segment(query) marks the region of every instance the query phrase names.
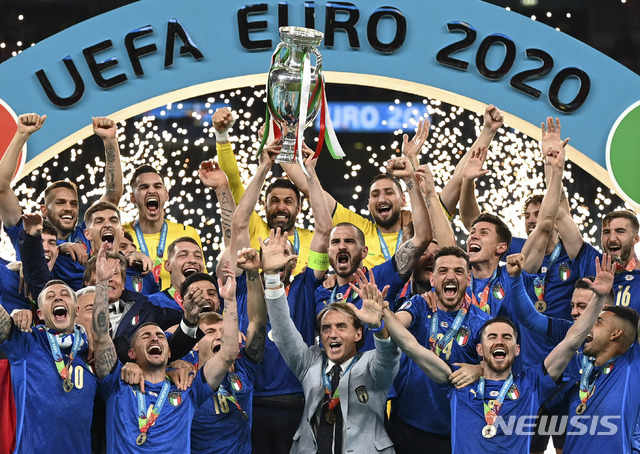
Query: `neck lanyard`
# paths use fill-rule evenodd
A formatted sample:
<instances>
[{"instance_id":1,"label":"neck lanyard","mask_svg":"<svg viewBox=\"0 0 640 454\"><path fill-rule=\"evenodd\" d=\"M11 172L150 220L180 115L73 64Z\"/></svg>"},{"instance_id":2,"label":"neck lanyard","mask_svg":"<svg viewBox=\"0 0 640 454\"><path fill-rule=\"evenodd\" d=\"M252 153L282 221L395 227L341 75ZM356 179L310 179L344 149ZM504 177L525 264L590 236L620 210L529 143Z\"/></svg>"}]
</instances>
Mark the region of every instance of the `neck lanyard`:
<instances>
[{"instance_id":1,"label":"neck lanyard","mask_svg":"<svg viewBox=\"0 0 640 454\"><path fill-rule=\"evenodd\" d=\"M82 335L78 327L74 325L74 337L68 363L66 365L64 362L61 351L55 336L48 331L45 331L50 347L51 352L57 369L60 376L63 380L63 390L66 392L70 392L73 388L73 383L69 376L69 368L81 346L82 342Z\"/></svg>"},{"instance_id":2,"label":"neck lanyard","mask_svg":"<svg viewBox=\"0 0 640 454\"><path fill-rule=\"evenodd\" d=\"M156 282L159 282L159 278L161 273L162 260L166 244L168 229L168 224L165 219L160 233L160 237L156 253L156 259L155 259L153 272ZM134 222L134 228L140 249L145 255L150 256L142 230L138 221Z\"/></svg>"},{"instance_id":3,"label":"neck lanyard","mask_svg":"<svg viewBox=\"0 0 640 454\"><path fill-rule=\"evenodd\" d=\"M332 396L331 382L326 372L326 361L327 361L326 357L323 363L323 368L322 372L324 388L326 396L329 398L329 410L333 410L339 404L340 400L338 387L334 390ZM357 353L349 365L342 373L343 377L350 369L361 357L361 353Z\"/></svg>"},{"instance_id":4,"label":"neck lanyard","mask_svg":"<svg viewBox=\"0 0 640 454\"><path fill-rule=\"evenodd\" d=\"M489 290L497 276L497 274L499 267L496 267L488 283L484 289L481 295L480 302L478 302L475 295L474 280L473 271L471 274L471 280L470 284L471 296L469 294L465 294L465 302L472 303L477 306L486 313L490 313L490 307L488 303Z\"/></svg>"},{"instance_id":5,"label":"neck lanyard","mask_svg":"<svg viewBox=\"0 0 640 454\"><path fill-rule=\"evenodd\" d=\"M242 385L237 374L233 373L229 373L228 376L230 385L231 393L224 388L222 384L219 387L218 394L222 395L226 399L234 404L241 413L245 422L249 419L247 414L241 407L237 399L236 394L236 390L240 392Z\"/></svg>"},{"instance_id":6,"label":"neck lanyard","mask_svg":"<svg viewBox=\"0 0 640 454\"><path fill-rule=\"evenodd\" d=\"M615 262L615 273L619 273L624 271L629 272L634 270L637 263L637 256L634 254L632 258L629 261L626 267L623 267L621 263Z\"/></svg>"},{"instance_id":7,"label":"neck lanyard","mask_svg":"<svg viewBox=\"0 0 640 454\"><path fill-rule=\"evenodd\" d=\"M545 287L546 275L555 263L559 257L562 247L559 241L555 246L550 256L548 264L545 272L541 274L534 279L534 289L538 300L543 300L545 291Z\"/></svg>"},{"instance_id":8,"label":"neck lanyard","mask_svg":"<svg viewBox=\"0 0 640 454\"><path fill-rule=\"evenodd\" d=\"M141 445L146 441L149 428L156 422L168 396L170 387L170 381L166 378L165 378L159 395L155 405L152 405L151 414L147 417L146 401L145 394L142 393L138 387L136 387L136 392L138 403L138 411L137 415L140 434L138 436L136 440L136 445Z\"/></svg>"},{"instance_id":9,"label":"neck lanyard","mask_svg":"<svg viewBox=\"0 0 640 454\"><path fill-rule=\"evenodd\" d=\"M480 377L477 390L483 402L483 409L486 423L492 427L496 421L505 397L509 389L513 383L513 375L511 372L509 376L504 382L499 392L497 399L494 400L492 405L490 406L485 402L484 395L485 381L484 377Z\"/></svg>"},{"instance_id":10,"label":"neck lanyard","mask_svg":"<svg viewBox=\"0 0 640 454\"><path fill-rule=\"evenodd\" d=\"M449 344L460 328L468 312L470 305L470 303L465 299L455 318L455 319L451 326L438 342L437 339L438 323L438 311L434 312L431 317L430 332L429 343L432 350L436 355L440 355L445 346Z\"/></svg>"},{"instance_id":11,"label":"neck lanyard","mask_svg":"<svg viewBox=\"0 0 640 454\"><path fill-rule=\"evenodd\" d=\"M583 355L581 362L582 364L582 372L580 380L579 397L581 402L576 411L577 414L582 414L586 409L588 399L591 397L595 389L595 382L601 372L605 375L609 374L613 365L614 361L618 359L620 355L614 357L608 360L601 368L598 372L592 384L588 384L595 365L595 358L590 358Z\"/></svg>"},{"instance_id":12,"label":"neck lanyard","mask_svg":"<svg viewBox=\"0 0 640 454\"><path fill-rule=\"evenodd\" d=\"M389 260L391 257L388 247L379 228L375 227L378 235L381 251L385 259L385 260ZM401 228L398 233L396 245L396 252L402 242L403 233Z\"/></svg>"},{"instance_id":13,"label":"neck lanyard","mask_svg":"<svg viewBox=\"0 0 640 454\"><path fill-rule=\"evenodd\" d=\"M336 282L336 284L333 288L332 293L330 299L330 303L338 302L344 303L348 302L348 299L352 289L351 289L350 285L344 294L337 294L337 290L339 286ZM363 271L366 276L368 272L367 267L363 267ZM352 302L359 297L357 295L349 302Z\"/></svg>"},{"instance_id":14,"label":"neck lanyard","mask_svg":"<svg viewBox=\"0 0 640 454\"><path fill-rule=\"evenodd\" d=\"M167 290L167 291L171 297L175 300L182 309L184 309L183 304L183 300L179 292L173 287L172 287Z\"/></svg>"},{"instance_id":15,"label":"neck lanyard","mask_svg":"<svg viewBox=\"0 0 640 454\"><path fill-rule=\"evenodd\" d=\"M299 235L297 230L298 229L294 227L294 252L297 256L299 254L300 246L300 242Z\"/></svg>"}]
</instances>

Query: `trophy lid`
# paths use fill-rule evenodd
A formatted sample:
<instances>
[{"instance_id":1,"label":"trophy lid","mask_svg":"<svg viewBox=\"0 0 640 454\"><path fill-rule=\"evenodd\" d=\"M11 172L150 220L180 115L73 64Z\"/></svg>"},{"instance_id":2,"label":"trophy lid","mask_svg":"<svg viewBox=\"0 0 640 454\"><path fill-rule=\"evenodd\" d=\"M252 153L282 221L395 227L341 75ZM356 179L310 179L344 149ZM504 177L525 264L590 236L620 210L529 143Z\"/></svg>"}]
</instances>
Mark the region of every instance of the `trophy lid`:
<instances>
[{"instance_id":1,"label":"trophy lid","mask_svg":"<svg viewBox=\"0 0 640 454\"><path fill-rule=\"evenodd\" d=\"M291 26L279 27L279 34L282 41L286 43L301 45L302 44L310 45L315 47L319 45L324 37L323 33L317 30L303 27Z\"/></svg>"}]
</instances>

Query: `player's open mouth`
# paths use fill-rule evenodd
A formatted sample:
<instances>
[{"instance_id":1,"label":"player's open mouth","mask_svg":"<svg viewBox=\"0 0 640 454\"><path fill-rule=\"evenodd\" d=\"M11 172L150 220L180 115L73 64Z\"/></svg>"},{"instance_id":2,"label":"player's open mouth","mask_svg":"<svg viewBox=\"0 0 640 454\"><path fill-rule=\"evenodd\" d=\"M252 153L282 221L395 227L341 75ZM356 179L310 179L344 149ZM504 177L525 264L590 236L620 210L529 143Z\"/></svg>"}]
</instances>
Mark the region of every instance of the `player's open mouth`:
<instances>
[{"instance_id":1,"label":"player's open mouth","mask_svg":"<svg viewBox=\"0 0 640 454\"><path fill-rule=\"evenodd\" d=\"M221 348L221 343L217 343L219 344L214 345L212 349L212 351L214 354L219 352Z\"/></svg>"},{"instance_id":2,"label":"player's open mouth","mask_svg":"<svg viewBox=\"0 0 640 454\"><path fill-rule=\"evenodd\" d=\"M148 198L146 202L146 206L147 210L151 213L155 213L158 211L159 207L159 200L157 197L153 196Z\"/></svg>"},{"instance_id":3,"label":"player's open mouth","mask_svg":"<svg viewBox=\"0 0 640 454\"><path fill-rule=\"evenodd\" d=\"M379 214L386 214L391 212L392 210L392 205L388 204L381 204L377 206L377 210Z\"/></svg>"},{"instance_id":4,"label":"player's open mouth","mask_svg":"<svg viewBox=\"0 0 640 454\"><path fill-rule=\"evenodd\" d=\"M113 246L115 235L113 232L109 231L102 233L101 239L103 243L108 243L108 246L111 247Z\"/></svg>"},{"instance_id":5,"label":"player's open mouth","mask_svg":"<svg viewBox=\"0 0 640 454\"><path fill-rule=\"evenodd\" d=\"M506 349L500 348L496 348L492 353L493 358L500 360L505 359L506 357Z\"/></svg>"},{"instance_id":6,"label":"player's open mouth","mask_svg":"<svg viewBox=\"0 0 640 454\"><path fill-rule=\"evenodd\" d=\"M52 313L56 321L64 320L67 318L68 312L66 306L62 305L57 305L53 308Z\"/></svg>"},{"instance_id":7,"label":"player's open mouth","mask_svg":"<svg viewBox=\"0 0 640 454\"><path fill-rule=\"evenodd\" d=\"M480 245L473 243L475 244L469 244L468 247L468 252L471 253L475 253L481 251L481 249L482 249Z\"/></svg>"},{"instance_id":8,"label":"player's open mouth","mask_svg":"<svg viewBox=\"0 0 640 454\"><path fill-rule=\"evenodd\" d=\"M60 219L66 221L72 221L73 219L73 215L69 214L62 214L64 215L60 215Z\"/></svg>"},{"instance_id":9,"label":"player's open mouth","mask_svg":"<svg viewBox=\"0 0 640 454\"><path fill-rule=\"evenodd\" d=\"M198 272L198 271L196 268L190 267L183 270L183 276L186 278Z\"/></svg>"},{"instance_id":10,"label":"player's open mouth","mask_svg":"<svg viewBox=\"0 0 640 454\"><path fill-rule=\"evenodd\" d=\"M584 346L588 345L589 344L593 341L593 335L590 333L586 338L584 342Z\"/></svg>"},{"instance_id":11,"label":"player's open mouth","mask_svg":"<svg viewBox=\"0 0 640 454\"><path fill-rule=\"evenodd\" d=\"M332 342L329 344L330 350L334 352L339 350L342 345L340 342Z\"/></svg>"},{"instance_id":12,"label":"player's open mouth","mask_svg":"<svg viewBox=\"0 0 640 454\"><path fill-rule=\"evenodd\" d=\"M450 297L454 297L456 294L458 289L457 285L456 285L452 283L448 283L443 286L443 289L445 296Z\"/></svg>"},{"instance_id":13,"label":"player's open mouth","mask_svg":"<svg viewBox=\"0 0 640 454\"><path fill-rule=\"evenodd\" d=\"M206 305L202 307L201 311L202 313L207 312L213 312L212 306L208 305Z\"/></svg>"},{"instance_id":14,"label":"player's open mouth","mask_svg":"<svg viewBox=\"0 0 640 454\"><path fill-rule=\"evenodd\" d=\"M345 264L349 263L350 258L349 254L345 253L341 253L337 255L337 262L341 264Z\"/></svg>"},{"instance_id":15,"label":"player's open mouth","mask_svg":"<svg viewBox=\"0 0 640 454\"><path fill-rule=\"evenodd\" d=\"M161 355L162 353L162 349L159 345L155 344L152 344L152 345L148 347L147 352L150 355Z\"/></svg>"}]
</instances>

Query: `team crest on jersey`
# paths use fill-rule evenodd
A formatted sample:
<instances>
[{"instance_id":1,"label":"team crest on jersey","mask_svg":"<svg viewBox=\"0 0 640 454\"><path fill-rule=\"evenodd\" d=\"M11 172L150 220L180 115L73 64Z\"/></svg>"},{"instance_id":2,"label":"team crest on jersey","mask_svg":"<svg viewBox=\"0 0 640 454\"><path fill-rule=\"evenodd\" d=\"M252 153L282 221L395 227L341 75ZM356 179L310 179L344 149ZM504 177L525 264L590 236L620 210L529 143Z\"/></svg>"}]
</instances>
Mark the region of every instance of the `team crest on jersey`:
<instances>
[{"instance_id":1,"label":"team crest on jersey","mask_svg":"<svg viewBox=\"0 0 640 454\"><path fill-rule=\"evenodd\" d=\"M625 280L630 281L634 279L634 276L630 274L628 274L625 276Z\"/></svg>"},{"instance_id":2,"label":"team crest on jersey","mask_svg":"<svg viewBox=\"0 0 640 454\"><path fill-rule=\"evenodd\" d=\"M175 407L179 406L182 402L182 393L178 391L175 391L168 394L168 400L171 405Z\"/></svg>"},{"instance_id":3,"label":"team crest on jersey","mask_svg":"<svg viewBox=\"0 0 640 454\"><path fill-rule=\"evenodd\" d=\"M613 363L608 364L602 368L602 373L606 375L610 373L613 368L615 364L615 362L611 362Z\"/></svg>"},{"instance_id":4,"label":"team crest on jersey","mask_svg":"<svg viewBox=\"0 0 640 454\"><path fill-rule=\"evenodd\" d=\"M505 291L500 283L496 283L492 288L492 293L495 298L501 300L503 299L505 295Z\"/></svg>"},{"instance_id":5,"label":"team crest on jersey","mask_svg":"<svg viewBox=\"0 0 640 454\"><path fill-rule=\"evenodd\" d=\"M229 381L231 385L231 386L235 392L239 392L243 390L243 385L240 379L237 374L233 373L229 373Z\"/></svg>"},{"instance_id":6,"label":"team crest on jersey","mask_svg":"<svg viewBox=\"0 0 640 454\"><path fill-rule=\"evenodd\" d=\"M517 386L518 385L513 384L509 389L507 393L507 397L512 400L516 400L519 398L520 394L519 389Z\"/></svg>"},{"instance_id":7,"label":"team crest on jersey","mask_svg":"<svg viewBox=\"0 0 640 454\"><path fill-rule=\"evenodd\" d=\"M465 346L467 344L470 334L470 330L464 327L463 327L457 331L456 339L457 343L461 346Z\"/></svg>"},{"instance_id":8,"label":"team crest on jersey","mask_svg":"<svg viewBox=\"0 0 640 454\"><path fill-rule=\"evenodd\" d=\"M559 266L559 276L562 281L566 281L570 277L571 273L569 266L565 263L564 263Z\"/></svg>"},{"instance_id":9,"label":"team crest on jersey","mask_svg":"<svg viewBox=\"0 0 640 454\"><path fill-rule=\"evenodd\" d=\"M139 316L137 313L131 320L131 325L134 326L138 324L139 322Z\"/></svg>"},{"instance_id":10,"label":"team crest on jersey","mask_svg":"<svg viewBox=\"0 0 640 454\"><path fill-rule=\"evenodd\" d=\"M406 300L400 307L398 310L398 311L403 310L405 310L409 309L412 305L412 304L411 300Z\"/></svg>"},{"instance_id":11,"label":"team crest on jersey","mask_svg":"<svg viewBox=\"0 0 640 454\"><path fill-rule=\"evenodd\" d=\"M355 389L355 391L359 402L365 404L367 403L369 398L367 390L365 386L360 386Z\"/></svg>"},{"instance_id":12,"label":"team crest on jersey","mask_svg":"<svg viewBox=\"0 0 640 454\"><path fill-rule=\"evenodd\" d=\"M135 291L139 293L142 291L143 287L143 279L139 276L135 276L133 277L132 278L132 284Z\"/></svg>"}]
</instances>

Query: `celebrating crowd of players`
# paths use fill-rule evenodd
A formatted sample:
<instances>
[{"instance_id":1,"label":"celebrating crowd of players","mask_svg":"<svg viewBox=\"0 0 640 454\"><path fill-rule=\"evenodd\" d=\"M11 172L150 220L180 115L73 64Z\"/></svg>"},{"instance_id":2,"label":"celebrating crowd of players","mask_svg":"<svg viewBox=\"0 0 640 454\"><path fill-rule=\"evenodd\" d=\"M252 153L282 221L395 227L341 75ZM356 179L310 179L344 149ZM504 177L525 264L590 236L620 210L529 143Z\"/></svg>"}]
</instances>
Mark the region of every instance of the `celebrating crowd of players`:
<instances>
[{"instance_id":1,"label":"celebrating crowd of players","mask_svg":"<svg viewBox=\"0 0 640 454\"><path fill-rule=\"evenodd\" d=\"M214 112L217 160L202 162L199 173L202 183L216 192L225 244L215 274L206 271L198 231L165 218L164 206L169 196L162 173L149 165L139 166L127 180L138 213L136 221L122 225L118 205L125 191L115 122L107 118L93 118L93 132L103 140L106 160L104 196L86 209L81 223L78 190L72 181L57 181L46 188L40 213L24 213L10 185L22 147L44 124L47 116L20 115L16 134L0 162L0 216L18 259L0 265L0 454L56 450L72 452L315 453L407 453L544 452L551 433L556 450L571 453L640 451L640 360L637 340L640 269L633 247L639 241L637 216L629 211L613 211L602 219L601 253L585 242L572 216L562 183L567 139L561 137L560 121L549 118L542 125L541 152L544 156L546 192L527 199L523 212L528 238L514 238L501 217L479 211L474 181L489 171L483 168L492 140L504 121L497 107L487 106L480 135L461 160L442 191L437 191L429 167L419 159L431 125L421 121L413 138L403 137L402 156L391 158L369 186L370 221L342 206L321 186L309 148L304 163L282 165L289 178L278 178L265 189L266 220L253 211L282 146L278 140L267 141L252 179L243 183L228 135L235 119L227 108ZM313 231L295 226L303 194L309 199L314 221ZM457 247L450 220L458 212L469 233L465 251Z\"/></svg>"}]
</instances>

